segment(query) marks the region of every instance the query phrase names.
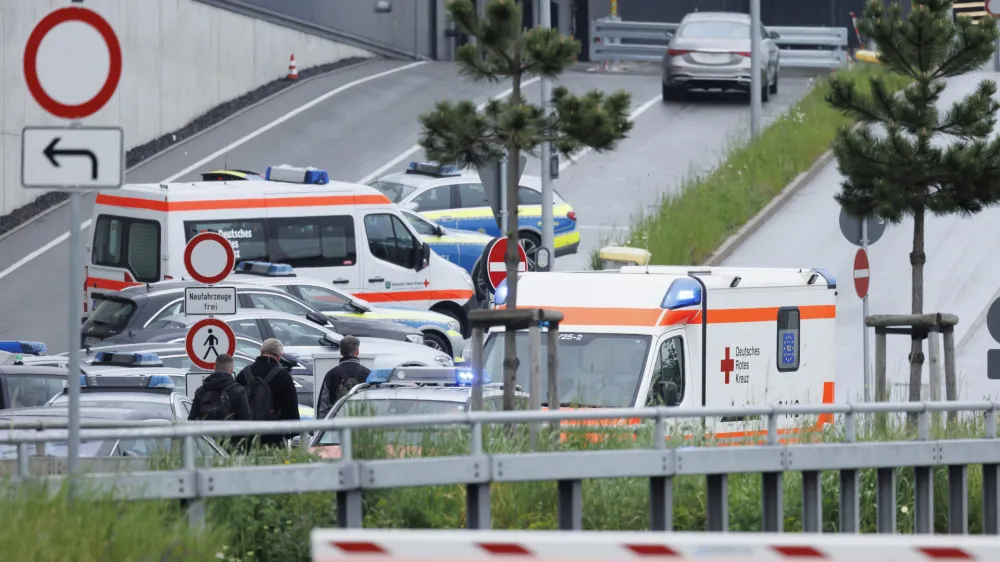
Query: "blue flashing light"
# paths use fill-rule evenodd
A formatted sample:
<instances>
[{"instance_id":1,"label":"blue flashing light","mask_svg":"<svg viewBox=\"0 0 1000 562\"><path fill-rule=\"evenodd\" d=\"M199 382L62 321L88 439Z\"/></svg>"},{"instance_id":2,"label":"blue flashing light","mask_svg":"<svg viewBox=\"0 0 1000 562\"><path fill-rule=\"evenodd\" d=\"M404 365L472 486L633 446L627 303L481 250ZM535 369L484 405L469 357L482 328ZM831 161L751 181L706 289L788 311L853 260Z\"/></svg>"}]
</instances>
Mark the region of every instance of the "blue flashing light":
<instances>
[{"instance_id":1,"label":"blue flashing light","mask_svg":"<svg viewBox=\"0 0 1000 562\"><path fill-rule=\"evenodd\" d=\"M92 365L110 365L126 367L164 367L162 360L154 353L124 353L106 352L102 351L95 354Z\"/></svg>"},{"instance_id":2,"label":"blue flashing light","mask_svg":"<svg viewBox=\"0 0 1000 562\"><path fill-rule=\"evenodd\" d=\"M176 388L176 387L171 378L166 375L150 375L145 385L150 388Z\"/></svg>"},{"instance_id":3,"label":"blue flashing light","mask_svg":"<svg viewBox=\"0 0 1000 562\"><path fill-rule=\"evenodd\" d=\"M45 355L47 352L47 346L44 342L30 341L4 340L0 342L0 351L4 351L9 353L16 354Z\"/></svg>"},{"instance_id":4,"label":"blue flashing light","mask_svg":"<svg viewBox=\"0 0 1000 562\"><path fill-rule=\"evenodd\" d=\"M305 168L301 168L284 165L268 167L265 174L265 178L269 181L318 185L324 185L329 183L330 179L327 171L309 167Z\"/></svg>"},{"instance_id":5,"label":"blue flashing light","mask_svg":"<svg viewBox=\"0 0 1000 562\"><path fill-rule=\"evenodd\" d=\"M674 280L669 287L661 303L661 308L671 310L701 304L702 298L702 289L697 280L688 277Z\"/></svg>"},{"instance_id":6,"label":"blue flashing light","mask_svg":"<svg viewBox=\"0 0 1000 562\"><path fill-rule=\"evenodd\" d=\"M504 280L499 283L494 293L494 304L499 306L505 304L508 293L508 289L506 281L506 277Z\"/></svg>"},{"instance_id":7,"label":"blue flashing light","mask_svg":"<svg viewBox=\"0 0 1000 562\"><path fill-rule=\"evenodd\" d=\"M296 275L292 266L285 264L257 261L244 261L237 264L235 268L235 272L273 277L292 277Z\"/></svg>"},{"instance_id":8,"label":"blue flashing light","mask_svg":"<svg viewBox=\"0 0 1000 562\"><path fill-rule=\"evenodd\" d=\"M837 289L837 281L835 276L829 270L821 268L814 268L810 272L818 274L824 278L827 284L827 289Z\"/></svg>"},{"instance_id":9,"label":"blue flashing light","mask_svg":"<svg viewBox=\"0 0 1000 562\"><path fill-rule=\"evenodd\" d=\"M81 373L80 378L80 387L84 387L88 386L88 380L87 375Z\"/></svg>"},{"instance_id":10,"label":"blue flashing light","mask_svg":"<svg viewBox=\"0 0 1000 562\"><path fill-rule=\"evenodd\" d=\"M436 162L410 162L405 172L409 173L441 177L456 176L460 175L460 171L458 167L453 165L443 165Z\"/></svg>"},{"instance_id":11,"label":"blue flashing light","mask_svg":"<svg viewBox=\"0 0 1000 562\"><path fill-rule=\"evenodd\" d=\"M375 369L370 372L366 380L367 383L384 383L388 381L393 369Z\"/></svg>"}]
</instances>

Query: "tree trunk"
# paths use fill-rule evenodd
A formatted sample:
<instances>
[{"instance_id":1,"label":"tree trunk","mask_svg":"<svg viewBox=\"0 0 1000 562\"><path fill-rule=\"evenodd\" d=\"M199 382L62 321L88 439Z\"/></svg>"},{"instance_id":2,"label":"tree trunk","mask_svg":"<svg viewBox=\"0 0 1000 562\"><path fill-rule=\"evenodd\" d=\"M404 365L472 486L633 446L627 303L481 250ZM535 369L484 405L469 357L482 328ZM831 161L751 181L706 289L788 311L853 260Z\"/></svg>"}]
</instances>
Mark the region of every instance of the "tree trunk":
<instances>
[{"instance_id":1,"label":"tree trunk","mask_svg":"<svg viewBox=\"0 0 1000 562\"><path fill-rule=\"evenodd\" d=\"M518 199L517 195L519 150L513 143L508 143L507 148L506 192L507 210L506 224L507 248L505 259L507 289L506 308L511 309L516 308L517 296L519 255L518 248ZM503 410L512 410L516 409L515 392L517 363L516 344L516 331L506 330L504 336ZM521 74L514 74L512 78L512 92L509 100L513 106L521 103ZM520 60L520 38L515 44L514 60Z\"/></svg>"},{"instance_id":2,"label":"tree trunk","mask_svg":"<svg viewBox=\"0 0 1000 562\"><path fill-rule=\"evenodd\" d=\"M910 256L912 271L912 290L911 295L912 301L911 314L923 314L923 275L926 258L924 251L924 236L925 216L924 209L920 208L914 215L914 227L912 252ZM910 401L919 401L922 378L922 367L924 360L922 348L923 335L918 334L911 336L911 351L909 356L910 366L909 395ZM911 421L915 420L916 416L910 415Z\"/></svg>"}]
</instances>

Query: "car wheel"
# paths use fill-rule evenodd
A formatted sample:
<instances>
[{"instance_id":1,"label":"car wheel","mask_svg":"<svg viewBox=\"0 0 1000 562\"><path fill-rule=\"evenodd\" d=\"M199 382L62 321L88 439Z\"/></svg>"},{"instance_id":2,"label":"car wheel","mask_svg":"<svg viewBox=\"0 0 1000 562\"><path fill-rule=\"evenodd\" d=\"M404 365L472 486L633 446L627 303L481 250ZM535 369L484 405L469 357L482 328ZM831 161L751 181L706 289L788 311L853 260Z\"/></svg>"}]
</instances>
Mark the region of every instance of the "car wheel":
<instances>
[{"instance_id":1,"label":"car wheel","mask_svg":"<svg viewBox=\"0 0 1000 562\"><path fill-rule=\"evenodd\" d=\"M535 271L537 266L536 265L537 254L538 250L541 246L541 241L537 234L523 231L519 233L519 241L524 250L528 260L527 269L529 271Z\"/></svg>"},{"instance_id":2,"label":"car wheel","mask_svg":"<svg viewBox=\"0 0 1000 562\"><path fill-rule=\"evenodd\" d=\"M767 103L769 100L770 86L770 82L769 75L765 74L761 91L761 99L762 103Z\"/></svg>"},{"instance_id":3,"label":"car wheel","mask_svg":"<svg viewBox=\"0 0 1000 562\"><path fill-rule=\"evenodd\" d=\"M475 293L478 301L483 302L487 301L489 297L489 290L488 281L480 263L477 263L473 268L471 276L473 280Z\"/></svg>"},{"instance_id":4,"label":"car wheel","mask_svg":"<svg viewBox=\"0 0 1000 562\"><path fill-rule=\"evenodd\" d=\"M455 357L452 353L451 347L444 337L437 333L433 332L424 332L424 345L433 349L441 351L451 357Z\"/></svg>"},{"instance_id":5,"label":"car wheel","mask_svg":"<svg viewBox=\"0 0 1000 562\"><path fill-rule=\"evenodd\" d=\"M778 95L778 84L780 72L776 71L773 82L770 88L770 95Z\"/></svg>"},{"instance_id":6,"label":"car wheel","mask_svg":"<svg viewBox=\"0 0 1000 562\"><path fill-rule=\"evenodd\" d=\"M675 101L679 101L682 97L682 92L678 88L670 86L666 84L662 84L662 102Z\"/></svg>"}]
</instances>

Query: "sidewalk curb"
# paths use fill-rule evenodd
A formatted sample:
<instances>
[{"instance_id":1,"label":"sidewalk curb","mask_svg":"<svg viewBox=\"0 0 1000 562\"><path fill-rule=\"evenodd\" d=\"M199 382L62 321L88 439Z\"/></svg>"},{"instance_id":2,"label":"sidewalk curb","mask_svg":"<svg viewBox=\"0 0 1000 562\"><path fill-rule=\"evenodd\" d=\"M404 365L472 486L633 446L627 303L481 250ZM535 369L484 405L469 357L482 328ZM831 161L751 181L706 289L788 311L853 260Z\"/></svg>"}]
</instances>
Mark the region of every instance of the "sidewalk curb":
<instances>
[{"instance_id":1,"label":"sidewalk curb","mask_svg":"<svg viewBox=\"0 0 1000 562\"><path fill-rule=\"evenodd\" d=\"M826 150L812 165L809 169L799 175L789 184L762 209L721 245L708 257L703 265L710 266L716 266L731 255L755 232L772 216L786 204L794 194L810 183L826 165L833 161L833 154L831 150Z\"/></svg>"}]
</instances>

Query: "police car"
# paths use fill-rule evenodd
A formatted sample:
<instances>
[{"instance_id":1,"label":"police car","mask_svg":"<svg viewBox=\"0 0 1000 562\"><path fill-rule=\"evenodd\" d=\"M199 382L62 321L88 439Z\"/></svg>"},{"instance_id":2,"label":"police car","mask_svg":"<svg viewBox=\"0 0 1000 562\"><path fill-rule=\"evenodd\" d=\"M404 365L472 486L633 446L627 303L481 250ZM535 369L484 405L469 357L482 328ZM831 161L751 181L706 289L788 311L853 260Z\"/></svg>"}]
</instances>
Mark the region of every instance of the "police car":
<instances>
[{"instance_id":1,"label":"police car","mask_svg":"<svg viewBox=\"0 0 1000 562\"><path fill-rule=\"evenodd\" d=\"M392 369L373 370L365 382L354 387L332 407L324 418L373 416L438 414L466 412L470 409L471 399L472 370L457 368L446 369L431 368L399 367ZM484 372L483 381L483 405L485 410L502 410L503 384L491 382L489 374ZM313 436L310 447L322 449L318 453L325 455L323 448L339 445L339 432L320 432ZM515 396L520 409L528 409L528 395L518 385L515 389Z\"/></svg>"},{"instance_id":2,"label":"police car","mask_svg":"<svg viewBox=\"0 0 1000 562\"><path fill-rule=\"evenodd\" d=\"M454 166L442 165L431 162L411 162L405 172L387 175L369 184L402 208L417 212L443 227L476 232L496 237L501 235L484 188L476 171L463 171ZM518 190L519 208L519 237L527 255L530 269L534 269L535 255L541 244L541 179L533 176L522 176ZM577 215L571 206L556 192L554 196L553 218L554 222L554 251L556 257L576 253L579 245L580 234L576 227Z\"/></svg>"},{"instance_id":3,"label":"police car","mask_svg":"<svg viewBox=\"0 0 1000 562\"><path fill-rule=\"evenodd\" d=\"M435 252L469 272L474 281L477 299L481 302L486 302L489 296L486 277L480 267L481 258L486 248L495 237L475 232L446 228L425 218L413 211L402 209L401 213L413 228L430 247Z\"/></svg>"}]
</instances>

